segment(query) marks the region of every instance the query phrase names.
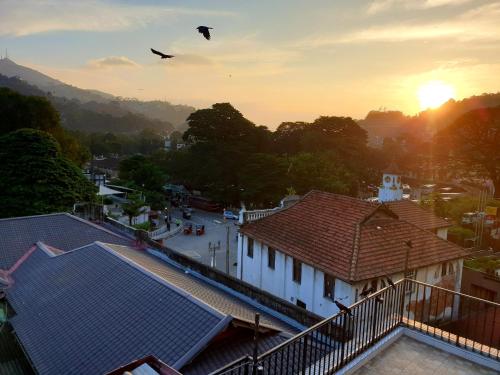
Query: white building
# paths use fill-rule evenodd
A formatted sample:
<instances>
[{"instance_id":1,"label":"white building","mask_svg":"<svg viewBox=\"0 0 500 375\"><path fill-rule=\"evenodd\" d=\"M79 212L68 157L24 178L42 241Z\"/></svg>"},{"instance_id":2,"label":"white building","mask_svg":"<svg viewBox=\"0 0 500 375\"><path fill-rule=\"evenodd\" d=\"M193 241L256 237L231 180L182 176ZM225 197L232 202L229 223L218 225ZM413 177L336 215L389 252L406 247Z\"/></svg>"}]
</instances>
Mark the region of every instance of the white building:
<instances>
[{"instance_id":1,"label":"white building","mask_svg":"<svg viewBox=\"0 0 500 375\"><path fill-rule=\"evenodd\" d=\"M376 290L387 285L387 275L393 280L402 279L408 254L408 276L427 283L451 289L460 290L462 263L465 252L462 248L440 238L432 231L400 219L388 205L371 203L355 198L317 191L312 191L303 197L298 203L264 218L243 225L240 230L238 245L238 260L237 277L250 284L322 316L330 316L339 311L333 301L338 300L347 306L359 300L362 292L372 287ZM411 249L407 244L411 240Z\"/></svg>"},{"instance_id":2,"label":"white building","mask_svg":"<svg viewBox=\"0 0 500 375\"><path fill-rule=\"evenodd\" d=\"M383 176L382 183L379 189L378 201L381 202L398 201L403 199L403 188L401 176L401 172L397 166L393 161L387 169L383 171Z\"/></svg>"}]
</instances>

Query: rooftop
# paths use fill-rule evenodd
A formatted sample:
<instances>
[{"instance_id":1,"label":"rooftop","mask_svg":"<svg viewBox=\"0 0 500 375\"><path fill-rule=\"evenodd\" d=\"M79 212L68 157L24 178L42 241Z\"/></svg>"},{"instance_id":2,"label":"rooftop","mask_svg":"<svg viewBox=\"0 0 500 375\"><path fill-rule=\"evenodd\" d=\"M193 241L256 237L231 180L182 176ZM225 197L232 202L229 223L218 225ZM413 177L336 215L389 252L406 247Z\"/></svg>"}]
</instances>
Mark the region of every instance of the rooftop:
<instances>
[{"instance_id":1,"label":"rooftop","mask_svg":"<svg viewBox=\"0 0 500 375\"><path fill-rule=\"evenodd\" d=\"M411 240L412 244L409 260L409 268L416 268L463 257L467 254L464 249L440 238L431 232L399 218L397 214L384 204L378 205L352 197L317 191L311 191L296 204L271 215L241 226L240 233L247 235L336 277L350 282L362 280L402 271L407 250L406 241Z\"/></svg>"},{"instance_id":2,"label":"rooftop","mask_svg":"<svg viewBox=\"0 0 500 375\"><path fill-rule=\"evenodd\" d=\"M213 338L227 327L232 319L171 285L126 262L103 245L96 243L61 255L51 256L43 249L43 244L39 244L35 250L12 275L15 282L7 291L7 297L15 312L10 321L27 354L39 374L64 374L71 368L73 373L84 374L104 373L139 358L152 355L175 368L180 368L198 354Z\"/></svg>"},{"instance_id":3,"label":"rooftop","mask_svg":"<svg viewBox=\"0 0 500 375\"><path fill-rule=\"evenodd\" d=\"M39 241L62 251L67 251L98 241L115 243L125 245L130 245L132 241L123 236L72 215L65 213L52 214L23 217L0 219L0 278L3 270L7 270L14 266L33 245Z\"/></svg>"},{"instance_id":4,"label":"rooftop","mask_svg":"<svg viewBox=\"0 0 500 375\"><path fill-rule=\"evenodd\" d=\"M276 318L268 314L220 288L210 284L195 276L154 255L150 254L144 250L138 250L130 247L110 244L106 245L126 258L153 273L173 285L189 294L218 311L224 314L230 315L240 320L253 323L256 312L261 315L260 320L261 325L266 326L281 331L294 333L297 330Z\"/></svg>"},{"instance_id":5,"label":"rooftop","mask_svg":"<svg viewBox=\"0 0 500 375\"><path fill-rule=\"evenodd\" d=\"M493 375L498 374L498 372L475 363L456 356L430 346L406 336L402 336L389 346L385 348L361 368L353 373L353 375L399 375L403 374L414 375L428 375L432 374L447 375Z\"/></svg>"},{"instance_id":6,"label":"rooftop","mask_svg":"<svg viewBox=\"0 0 500 375\"><path fill-rule=\"evenodd\" d=\"M399 217L399 219L406 221L426 230L433 230L439 228L443 228L451 226L451 223L435 215L431 212L421 207L416 203L409 200L400 200L398 201L385 202L385 205Z\"/></svg>"}]
</instances>

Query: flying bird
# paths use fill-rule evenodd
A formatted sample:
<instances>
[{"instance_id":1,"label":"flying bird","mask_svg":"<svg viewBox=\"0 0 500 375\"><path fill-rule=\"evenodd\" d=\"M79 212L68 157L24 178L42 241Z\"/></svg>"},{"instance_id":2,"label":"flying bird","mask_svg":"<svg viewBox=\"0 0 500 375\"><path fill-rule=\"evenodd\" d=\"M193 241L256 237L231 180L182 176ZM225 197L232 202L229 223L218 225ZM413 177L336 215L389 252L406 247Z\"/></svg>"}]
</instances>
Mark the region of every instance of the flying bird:
<instances>
[{"instance_id":1,"label":"flying bird","mask_svg":"<svg viewBox=\"0 0 500 375\"><path fill-rule=\"evenodd\" d=\"M172 55L168 55L153 49L154 48L151 48L151 52L154 54L161 56L161 59L171 58L175 57Z\"/></svg>"},{"instance_id":2,"label":"flying bird","mask_svg":"<svg viewBox=\"0 0 500 375\"><path fill-rule=\"evenodd\" d=\"M353 316L352 315L351 309L341 303L336 300L334 302L339 309L341 311L348 314L349 316Z\"/></svg>"},{"instance_id":3,"label":"flying bird","mask_svg":"<svg viewBox=\"0 0 500 375\"><path fill-rule=\"evenodd\" d=\"M209 30L214 28L206 26L198 26L197 29L199 33L203 34L204 37L208 40L212 39L211 38L211 36Z\"/></svg>"}]
</instances>

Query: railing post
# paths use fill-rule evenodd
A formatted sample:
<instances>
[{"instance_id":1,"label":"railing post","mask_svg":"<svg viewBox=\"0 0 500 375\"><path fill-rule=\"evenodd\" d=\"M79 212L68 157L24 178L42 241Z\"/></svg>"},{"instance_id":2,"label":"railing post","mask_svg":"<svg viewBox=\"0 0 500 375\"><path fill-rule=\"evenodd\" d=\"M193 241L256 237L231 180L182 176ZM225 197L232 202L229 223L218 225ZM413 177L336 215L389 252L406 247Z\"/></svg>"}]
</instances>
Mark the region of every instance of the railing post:
<instances>
[{"instance_id":1,"label":"railing post","mask_svg":"<svg viewBox=\"0 0 500 375\"><path fill-rule=\"evenodd\" d=\"M400 318L399 320L401 325L403 322L403 317L405 298L406 290L406 286L407 280L405 277L402 282L398 285L402 286L399 294L400 294L400 308L399 310Z\"/></svg>"},{"instance_id":2,"label":"railing post","mask_svg":"<svg viewBox=\"0 0 500 375\"><path fill-rule=\"evenodd\" d=\"M373 299L373 306L374 304L373 312L372 317L373 315L372 330L372 340L371 338L372 344L376 337L376 326L377 322L378 304L379 302L375 299Z\"/></svg>"},{"instance_id":3,"label":"railing post","mask_svg":"<svg viewBox=\"0 0 500 375\"><path fill-rule=\"evenodd\" d=\"M307 353L307 341L308 337L306 334L304 337L304 341L302 355L302 374L305 375L307 366L306 367Z\"/></svg>"},{"instance_id":4,"label":"railing post","mask_svg":"<svg viewBox=\"0 0 500 375\"><path fill-rule=\"evenodd\" d=\"M252 367L252 374L255 375L257 374L258 349L258 338L259 332L260 314L256 312L255 316L255 320L254 333L253 342L254 348L253 347Z\"/></svg>"}]
</instances>

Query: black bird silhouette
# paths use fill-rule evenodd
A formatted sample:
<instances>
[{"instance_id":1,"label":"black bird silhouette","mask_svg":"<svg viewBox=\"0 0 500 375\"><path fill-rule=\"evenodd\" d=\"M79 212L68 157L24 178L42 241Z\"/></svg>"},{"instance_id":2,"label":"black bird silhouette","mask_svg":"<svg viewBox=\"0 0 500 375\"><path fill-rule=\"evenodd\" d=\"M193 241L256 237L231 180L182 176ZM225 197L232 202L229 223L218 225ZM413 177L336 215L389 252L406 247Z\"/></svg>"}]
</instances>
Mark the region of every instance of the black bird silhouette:
<instances>
[{"instance_id":1,"label":"black bird silhouette","mask_svg":"<svg viewBox=\"0 0 500 375\"><path fill-rule=\"evenodd\" d=\"M360 293L360 296L364 298L368 296L370 294L376 291L374 287L373 286L365 290Z\"/></svg>"},{"instance_id":2,"label":"black bird silhouette","mask_svg":"<svg viewBox=\"0 0 500 375\"><path fill-rule=\"evenodd\" d=\"M346 313L350 316L352 316L352 314L351 309L339 302L335 300L334 302L339 309L345 313Z\"/></svg>"},{"instance_id":3,"label":"black bird silhouette","mask_svg":"<svg viewBox=\"0 0 500 375\"><path fill-rule=\"evenodd\" d=\"M409 247L412 248L413 246L412 242L411 240L407 240L406 242L405 240L405 244Z\"/></svg>"},{"instance_id":4,"label":"black bird silhouette","mask_svg":"<svg viewBox=\"0 0 500 375\"><path fill-rule=\"evenodd\" d=\"M206 26L198 26L197 29L199 33L203 34L204 37L208 40L210 40L211 36L209 30L214 28Z\"/></svg>"},{"instance_id":5,"label":"black bird silhouette","mask_svg":"<svg viewBox=\"0 0 500 375\"><path fill-rule=\"evenodd\" d=\"M153 49L154 48L151 48L151 52L154 54L161 56L161 59L169 58L173 58L175 56L171 55L168 55Z\"/></svg>"},{"instance_id":6,"label":"black bird silhouette","mask_svg":"<svg viewBox=\"0 0 500 375\"><path fill-rule=\"evenodd\" d=\"M391 278L388 276L386 276L386 279L388 283L391 287L395 288L395 285Z\"/></svg>"}]
</instances>

